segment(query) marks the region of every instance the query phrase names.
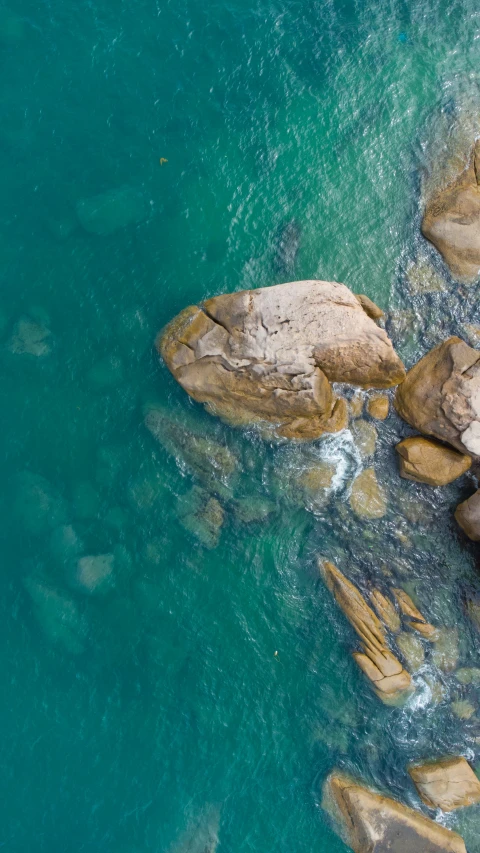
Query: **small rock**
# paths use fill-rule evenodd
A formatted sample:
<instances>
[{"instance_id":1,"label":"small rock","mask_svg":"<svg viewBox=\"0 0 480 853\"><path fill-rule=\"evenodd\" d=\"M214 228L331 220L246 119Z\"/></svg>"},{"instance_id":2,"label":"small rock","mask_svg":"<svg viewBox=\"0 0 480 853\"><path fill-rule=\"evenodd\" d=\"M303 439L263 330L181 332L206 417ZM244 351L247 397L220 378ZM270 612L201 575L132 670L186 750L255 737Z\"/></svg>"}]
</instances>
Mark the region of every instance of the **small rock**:
<instances>
[{"instance_id":1,"label":"small rock","mask_svg":"<svg viewBox=\"0 0 480 853\"><path fill-rule=\"evenodd\" d=\"M469 498L458 505L454 514L456 521L470 539L474 541L480 541L480 488Z\"/></svg>"},{"instance_id":2,"label":"small rock","mask_svg":"<svg viewBox=\"0 0 480 853\"><path fill-rule=\"evenodd\" d=\"M29 472L25 472L17 476L15 484L13 507L15 514L28 533L35 535L39 535L63 523L66 518L66 508L63 500L51 484L42 476Z\"/></svg>"},{"instance_id":3,"label":"small rock","mask_svg":"<svg viewBox=\"0 0 480 853\"><path fill-rule=\"evenodd\" d=\"M412 634L405 632L401 632L396 636L395 641L408 666L409 670L415 672L423 665L425 658L425 653L422 643L419 638Z\"/></svg>"},{"instance_id":4,"label":"small rock","mask_svg":"<svg viewBox=\"0 0 480 853\"><path fill-rule=\"evenodd\" d=\"M113 587L113 580L114 558L113 554L103 554L83 557L78 562L73 582L76 589L89 595L96 594L103 594Z\"/></svg>"},{"instance_id":5,"label":"small rock","mask_svg":"<svg viewBox=\"0 0 480 853\"><path fill-rule=\"evenodd\" d=\"M377 432L374 425L362 419L358 419L352 424L351 429L354 441L363 457L368 457L374 455L377 436Z\"/></svg>"},{"instance_id":6,"label":"small rock","mask_svg":"<svg viewBox=\"0 0 480 853\"><path fill-rule=\"evenodd\" d=\"M445 486L464 474L471 466L471 457L430 439L419 436L414 436L405 439L396 446L396 450L400 458L400 475L405 479L427 484L433 486Z\"/></svg>"},{"instance_id":7,"label":"small rock","mask_svg":"<svg viewBox=\"0 0 480 853\"><path fill-rule=\"evenodd\" d=\"M457 628L442 628L437 630L437 638L432 653L432 661L438 668L447 673L452 671L456 668L459 657L459 637Z\"/></svg>"},{"instance_id":8,"label":"small rock","mask_svg":"<svg viewBox=\"0 0 480 853\"><path fill-rule=\"evenodd\" d=\"M124 186L81 201L77 204L76 211L81 225L87 232L101 236L110 235L127 226L140 223L148 217L149 207L142 193L128 186Z\"/></svg>"},{"instance_id":9,"label":"small rock","mask_svg":"<svg viewBox=\"0 0 480 853\"><path fill-rule=\"evenodd\" d=\"M455 674L456 679L463 685L471 685L480 686L480 669L473 667L466 668L461 668L456 671Z\"/></svg>"},{"instance_id":10,"label":"small rock","mask_svg":"<svg viewBox=\"0 0 480 853\"><path fill-rule=\"evenodd\" d=\"M458 700L451 703L451 710L455 716L462 720L467 720L471 718L474 714L476 709L474 705L467 700Z\"/></svg>"},{"instance_id":11,"label":"small rock","mask_svg":"<svg viewBox=\"0 0 480 853\"><path fill-rule=\"evenodd\" d=\"M50 541L50 548L53 558L60 566L64 566L78 559L79 554L82 549L82 543L75 531L72 525L63 525L53 530Z\"/></svg>"},{"instance_id":12,"label":"small rock","mask_svg":"<svg viewBox=\"0 0 480 853\"><path fill-rule=\"evenodd\" d=\"M18 322L13 335L8 345L8 349L14 354L26 354L38 357L42 357L48 355L51 350L51 345L49 339L51 335L50 330L43 325L32 320L27 317L23 317Z\"/></svg>"},{"instance_id":13,"label":"small rock","mask_svg":"<svg viewBox=\"0 0 480 853\"><path fill-rule=\"evenodd\" d=\"M383 490L379 485L373 468L367 468L358 475L353 484L350 499L350 504L352 509L356 515L362 518L380 518L384 516L387 510L387 504L385 494Z\"/></svg>"},{"instance_id":14,"label":"small rock","mask_svg":"<svg viewBox=\"0 0 480 853\"><path fill-rule=\"evenodd\" d=\"M380 395L369 398L367 405L367 413L373 418L379 420L384 420L387 418L389 410L389 398L385 395Z\"/></svg>"},{"instance_id":15,"label":"small rock","mask_svg":"<svg viewBox=\"0 0 480 853\"><path fill-rule=\"evenodd\" d=\"M348 409L350 417L354 419L361 417L363 410L364 402L365 398L363 392L356 392L348 402Z\"/></svg>"},{"instance_id":16,"label":"small rock","mask_svg":"<svg viewBox=\"0 0 480 853\"><path fill-rule=\"evenodd\" d=\"M447 812L480 802L480 782L465 758L460 756L437 760L407 768L409 773L423 802L430 808L438 808Z\"/></svg>"}]
</instances>

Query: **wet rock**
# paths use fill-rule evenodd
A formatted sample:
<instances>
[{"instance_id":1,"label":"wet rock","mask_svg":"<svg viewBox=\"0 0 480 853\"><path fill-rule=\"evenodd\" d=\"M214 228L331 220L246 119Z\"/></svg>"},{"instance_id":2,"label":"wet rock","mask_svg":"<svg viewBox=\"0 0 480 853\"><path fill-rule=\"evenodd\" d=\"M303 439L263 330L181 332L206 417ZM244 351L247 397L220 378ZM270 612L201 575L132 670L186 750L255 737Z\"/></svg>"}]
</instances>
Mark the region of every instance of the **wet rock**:
<instances>
[{"instance_id":1,"label":"wet rock","mask_svg":"<svg viewBox=\"0 0 480 853\"><path fill-rule=\"evenodd\" d=\"M378 697L386 704L400 704L406 700L413 690L411 678L400 662L390 650L384 628L382 624L356 587L329 561L319 561L318 565L327 586L361 640L362 653L354 652L353 657L369 680Z\"/></svg>"},{"instance_id":2,"label":"wet rock","mask_svg":"<svg viewBox=\"0 0 480 853\"><path fill-rule=\"evenodd\" d=\"M473 667L464 667L466 668L461 668L456 671L455 674L456 679L463 685L471 685L480 686L480 669Z\"/></svg>"},{"instance_id":3,"label":"wet rock","mask_svg":"<svg viewBox=\"0 0 480 853\"><path fill-rule=\"evenodd\" d=\"M334 477L336 473L336 465L326 460L321 460L312 467L302 472L296 479L297 484L304 492L307 497L314 498L322 491L331 488Z\"/></svg>"},{"instance_id":4,"label":"wet rock","mask_svg":"<svg viewBox=\"0 0 480 853\"><path fill-rule=\"evenodd\" d=\"M149 206L141 192L129 186L124 186L80 201L75 208L81 225L87 232L101 236L111 235L117 231L131 225L137 224L145 220L149 214Z\"/></svg>"},{"instance_id":5,"label":"wet rock","mask_svg":"<svg viewBox=\"0 0 480 853\"><path fill-rule=\"evenodd\" d=\"M25 588L32 602L35 615L43 631L52 642L61 646L72 654L80 654L85 650L86 626L75 602L69 596L50 586L41 579L33 577L29 577L24 580Z\"/></svg>"},{"instance_id":6,"label":"wet rock","mask_svg":"<svg viewBox=\"0 0 480 853\"><path fill-rule=\"evenodd\" d=\"M418 637L413 634L406 632L401 632L396 636L395 641L410 671L415 672L422 666L425 660L425 652L422 643Z\"/></svg>"},{"instance_id":7,"label":"wet rock","mask_svg":"<svg viewBox=\"0 0 480 853\"><path fill-rule=\"evenodd\" d=\"M355 296L365 312L372 320L377 321L384 318L385 315L382 309L373 302L369 297L364 294L360 294Z\"/></svg>"},{"instance_id":8,"label":"wet rock","mask_svg":"<svg viewBox=\"0 0 480 853\"><path fill-rule=\"evenodd\" d=\"M356 445L362 456L367 457L374 455L377 436L377 431L374 425L362 419L357 419L351 426L351 431Z\"/></svg>"},{"instance_id":9,"label":"wet rock","mask_svg":"<svg viewBox=\"0 0 480 853\"><path fill-rule=\"evenodd\" d=\"M178 499L177 506L180 522L188 532L192 534L204 545L210 549L215 548L218 544L225 516L224 510L217 499L198 487L194 487L190 492Z\"/></svg>"},{"instance_id":10,"label":"wet rock","mask_svg":"<svg viewBox=\"0 0 480 853\"><path fill-rule=\"evenodd\" d=\"M459 636L457 628L442 628L437 630L437 634L434 647L432 653L432 661L438 668L447 673L452 672L457 667L459 656Z\"/></svg>"},{"instance_id":11,"label":"wet rock","mask_svg":"<svg viewBox=\"0 0 480 853\"><path fill-rule=\"evenodd\" d=\"M13 509L15 514L26 531L33 535L39 535L63 523L67 515L65 503L55 488L42 476L29 472L24 472L15 478Z\"/></svg>"},{"instance_id":12,"label":"wet rock","mask_svg":"<svg viewBox=\"0 0 480 853\"><path fill-rule=\"evenodd\" d=\"M467 323L463 325L463 330L467 339L471 346L478 348L480 347L480 326L476 324L471 324Z\"/></svg>"},{"instance_id":13,"label":"wet rock","mask_svg":"<svg viewBox=\"0 0 480 853\"><path fill-rule=\"evenodd\" d=\"M350 506L358 517L374 519L383 517L387 509L386 497L384 491L379 485L373 468L368 468L361 472L356 478L352 486L350 498Z\"/></svg>"},{"instance_id":14,"label":"wet rock","mask_svg":"<svg viewBox=\"0 0 480 853\"><path fill-rule=\"evenodd\" d=\"M348 410L349 414L352 419L358 418L362 415L365 398L364 394L361 392L356 392L350 399L348 402Z\"/></svg>"},{"instance_id":15,"label":"wet rock","mask_svg":"<svg viewBox=\"0 0 480 853\"><path fill-rule=\"evenodd\" d=\"M470 467L472 461L470 457L439 443L420 436L414 436L405 439L396 446L396 450L400 458L400 475L405 479L423 483L433 486L445 486L464 474Z\"/></svg>"},{"instance_id":16,"label":"wet rock","mask_svg":"<svg viewBox=\"0 0 480 853\"><path fill-rule=\"evenodd\" d=\"M480 456L480 353L469 346L458 337L452 337L434 348L409 371L405 380L396 392L395 406L401 417L423 434L432 436L450 444L464 454Z\"/></svg>"},{"instance_id":17,"label":"wet rock","mask_svg":"<svg viewBox=\"0 0 480 853\"><path fill-rule=\"evenodd\" d=\"M367 405L367 413L373 418L379 420L384 420L387 418L389 411L389 398L385 395L376 395L369 398Z\"/></svg>"},{"instance_id":18,"label":"wet rock","mask_svg":"<svg viewBox=\"0 0 480 853\"><path fill-rule=\"evenodd\" d=\"M408 767L408 771L423 802L431 808L439 808L446 812L480 802L480 782L464 757L450 757Z\"/></svg>"},{"instance_id":19,"label":"wet rock","mask_svg":"<svg viewBox=\"0 0 480 853\"><path fill-rule=\"evenodd\" d=\"M274 502L262 497L251 496L249 497L241 498L234 501L233 505L233 509L236 519L243 524L247 524L264 521L275 512L277 508Z\"/></svg>"},{"instance_id":20,"label":"wet rock","mask_svg":"<svg viewBox=\"0 0 480 853\"><path fill-rule=\"evenodd\" d=\"M408 618L407 624L411 628L421 634L422 638L434 641L440 637L439 630L429 623L428 623L423 615L416 606L408 594L402 588L392 588L393 595L398 604L402 614Z\"/></svg>"},{"instance_id":21,"label":"wet rock","mask_svg":"<svg viewBox=\"0 0 480 853\"><path fill-rule=\"evenodd\" d=\"M406 277L407 285L409 290L412 295L441 292L447 290L447 285L445 281L436 271L427 259L420 260L412 264L407 268Z\"/></svg>"},{"instance_id":22,"label":"wet rock","mask_svg":"<svg viewBox=\"0 0 480 853\"><path fill-rule=\"evenodd\" d=\"M83 557L78 561L72 580L72 585L79 591L88 595L99 594L104 594L114 587L114 558L113 554L102 554L100 555L91 555Z\"/></svg>"},{"instance_id":23,"label":"wet rock","mask_svg":"<svg viewBox=\"0 0 480 853\"><path fill-rule=\"evenodd\" d=\"M443 187L428 199L422 223L422 233L439 251L449 268L454 278L465 283L472 283L478 278L480 267L480 197L476 175L479 158L478 140L472 147L468 164L447 187Z\"/></svg>"},{"instance_id":24,"label":"wet rock","mask_svg":"<svg viewBox=\"0 0 480 853\"><path fill-rule=\"evenodd\" d=\"M322 807L329 813L342 839L356 853L466 853L465 844L459 835L434 822L418 812L394 800L377 793L335 770L327 779L323 791Z\"/></svg>"},{"instance_id":25,"label":"wet rock","mask_svg":"<svg viewBox=\"0 0 480 853\"><path fill-rule=\"evenodd\" d=\"M480 488L469 498L457 506L455 513L455 519L459 525L470 539L474 541L480 541Z\"/></svg>"},{"instance_id":26,"label":"wet rock","mask_svg":"<svg viewBox=\"0 0 480 853\"><path fill-rule=\"evenodd\" d=\"M401 619L393 603L388 599L379 590L375 589L370 594L370 599L380 619L387 628L394 633L399 633L401 626Z\"/></svg>"},{"instance_id":27,"label":"wet rock","mask_svg":"<svg viewBox=\"0 0 480 853\"><path fill-rule=\"evenodd\" d=\"M452 702L450 706L453 714L460 720L467 720L472 718L475 713L476 708L470 701L466 700L457 700Z\"/></svg>"},{"instance_id":28,"label":"wet rock","mask_svg":"<svg viewBox=\"0 0 480 853\"><path fill-rule=\"evenodd\" d=\"M363 387L389 387L404 379L404 369L387 336L366 314L353 294L343 285L329 282L303 281L223 295L209 300L200 307L191 306L175 317L158 338L157 345L167 365L176 379L195 400L205 403L208 410L234 425L242 425L269 422L279 435L300 438L314 438L326 432L338 430L340 422L345 423L346 409L331 422L335 401L329 381L346 382Z\"/></svg>"},{"instance_id":29,"label":"wet rock","mask_svg":"<svg viewBox=\"0 0 480 853\"><path fill-rule=\"evenodd\" d=\"M51 332L46 326L27 317L24 317L19 320L14 330L12 337L7 345L10 352L17 355L26 354L39 358L48 355L51 350Z\"/></svg>"},{"instance_id":30,"label":"wet rock","mask_svg":"<svg viewBox=\"0 0 480 853\"><path fill-rule=\"evenodd\" d=\"M182 423L175 420L160 408L147 407L145 415L145 426L164 448L188 468L208 490L224 498L231 497L233 475L239 470L239 464L234 454L226 446L208 436L201 435Z\"/></svg>"}]
</instances>

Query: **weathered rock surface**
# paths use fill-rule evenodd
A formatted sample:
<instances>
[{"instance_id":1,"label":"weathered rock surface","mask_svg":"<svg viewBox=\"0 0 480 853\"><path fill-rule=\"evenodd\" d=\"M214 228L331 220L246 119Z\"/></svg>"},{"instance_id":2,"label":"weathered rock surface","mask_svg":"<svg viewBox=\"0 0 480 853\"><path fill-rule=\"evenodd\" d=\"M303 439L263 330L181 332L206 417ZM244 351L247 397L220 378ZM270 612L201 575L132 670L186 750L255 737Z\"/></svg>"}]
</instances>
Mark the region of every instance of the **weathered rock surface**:
<instances>
[{"instance_id":1,"label":"weathered rock surface","mask_svg":"<svg viewBox=\"0 0 480 853\"><path fill-rule=\"evenodd\" d=\"M401 619L393 603L388 599L379 590L375 589L370 594L370 598L379 618L388 629L394 633L398 633L401 628Z\"/></svg>"},{"instance_id":2,"label":"weathered rock surface","mask_svg":"<svg viewBox=\"0 0 480 853\"><path fill-rule=\"evenodd\" d=\"M399 704L407 698L413 690L411 678L400 662L390 650L383 625L369 606L359 591L333 564L327 561L323 562L319 560L319 567L326 584L334 596L337 603L342 610L361 640L362 652L353 653L354 659L371 682L376 694L387 704Z\"/></svg>"},{"instance_id":3,"label":"weathered rock surface","mask_svg":"<svg viewBox=\"0 0 480 853\"><path fill-rule=\"evenodd\" d=\"M433 349L408 372L405 380L398 389L395 398L395 406L401 417L423 434L433 436L450 444L464 454L480 456L480 352L472 348L458 337L451 337Z\"/></svg>"},{"instance_id":4,"label":"weathered rock surface","mask_svg":"<svg viewBox=\"0 0 480 853\"><path fill-rule=\"evenodd\" d=\"M352 486L350 498L350 505L355 514L362 518L368 518L372 519L384 517L387 507L385 493L378 483L375 472L373 468L369 468L362 471L356 478Z\"/></svg>"},{"instance_id":5,"label":"weathered rock surface","mask_svg":"<svg viewBox=\"0 0 480 853\"><path fill-rule=\"evenodd\" d=\"M425 639L435 641L440 635L438 630L434 626L427 622L423 615L416 606L408 594L402 588L392 588L393 595L399 606L401 613L409 619L407 623L410 628L418 633Z\"/></svg>"},{"instance_id":6,"label":"weathered rock surface","mask_svg":"<svg viewBox=\"0 0 480 853\"><path fill-rule=\"evenodd\" d=\"M449 757L442 759L408 767L408 771L418 791L420 797L425 804L431 808L439 808L445 811L449 811L480 802L480 782L464 757Z\"/></svg>"},{"instance_id":7,"label":"weathered rock surface","mask_svg":"<svg viewBox=\"0 0 480 853\"><path fill-rule=\"evenodd\" d=\"M476 541L480 541L480 488L469 498L458 505L454 515L457 522L471 540Z\"/></svg>"},{"instance_id":8,"label":"weathered rock surface","mask_svg":"<svg viewBox=\"0 0 480 853\"><path fill-rule=\"evenodd\" d=\"M349 289L341 284L319 281L301 281L224 295L207 300L201 307L190 306L173 319L158 338L157 346L174 377L195 400L206 404L208 410L235 426L269 421L279 435L297 438L311 438L344 428L347 421L346 401L335 399L330 382L344 382L364 387L386 388L401 382L406 373L385 332L375 324Z\"/></svg>"},{"instance_id":9,"label":"weathered rock surface","mask_svg":"<svg viewBox=\"0 0 480 853\"><path fill-rule=\"evenodd\" d=\"M415 436L404 439L395 447L400 459L400 475L406 479L427 484L433 486L442 486L447 485L465 473L471 466L471 457L461 453L437 442L420 436Z\"/></svg>"},{"instance_id":10,"label":"weathered rock surface","mask_svg":"<svg viewBox=\"0 0 480 853\"><path fill-rule=\"evenodd\" d=\"M335 772L327 778L324 788L322 806L330 814L337 826L339 833L347 845L356 853L466 853L464 841L458 834L447 829L415 811L394 800L381 795L367 788L345 775Z\"/></svg>"},{"instance_id":11,"label":"weathered rock surface","mask_svg":"<svg viewBox=\"0 0 480 853\"><path fill-rule=\"evenodd\" d=\"M472 149L469 162L454 181L431 197L427 203L422 225L422 233L437 249L444 259L454 277L460 281L470 283L478 278L480 267L480 142L478 139Z\"/></svg>"},{"instance_id":12,"label":"weathered rock surface","mask_svg":"<svg viewBox=\"0 0 480 853\"><path fill-rule=\"evenodd\" d=\"M367 409L368 414L373 418L379 420L385 420L388 415L389 409L389 398L385 395L375 395L368 400Z\"/></svg>"}]
</instances>

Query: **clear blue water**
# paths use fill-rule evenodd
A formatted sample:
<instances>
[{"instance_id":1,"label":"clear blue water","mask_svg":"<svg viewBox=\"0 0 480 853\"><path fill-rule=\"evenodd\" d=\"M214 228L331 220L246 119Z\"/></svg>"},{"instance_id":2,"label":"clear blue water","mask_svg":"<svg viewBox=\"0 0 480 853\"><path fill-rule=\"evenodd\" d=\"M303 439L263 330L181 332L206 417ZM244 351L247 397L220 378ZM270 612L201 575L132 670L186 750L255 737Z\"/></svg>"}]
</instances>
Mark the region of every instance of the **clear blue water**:
<instances>
[{"instance_id":1,"label":"clear blue water","mask_svg":"<svg viewBox=\"0 0 480 853\"><path fill-rule=\"evenodd\" d=\"M422 170L436 152L431 141L479 105L480 13L471 0L380 3L216 0L207 4L166 0L63 2L19 0L0 10L1 292L0 296L3 586L1 600L2 655L0 849L14 853L101 851L105 853L200 853L191 840L196 819L220 838L219 851L338 853L346 849L319 808L321 783L333 766L341 766L415 804L404 768L409 759L458 750L477 761L480 723L452 716L451 700L478 702L478 688L460 688L452 676L443 677L444 698L435 706L422 675L415 702L403 709L384 709L374 697L349 656L356 640L317 576L316 555L328 556L360 583L387 578L414 588L434 622L460 628L461 664L475 664L479 640L464 611L465 594L477 594L473 553L455 531L450 510L474 486L469 478L435 492L399 482L392 447L405 430L393 413L382 427L374 463L389 495L389 512L379 523L354 520L348 506L348 478L362 464L348 434L328 444L269 446L257 436L223 427L188 400L153 353L156 332L180 309L213 294L278 282L274 261L280 228L294 218L302 232L294 277L339 280L395 312L413 309L425 324L416 334L393 338L408 363L475 313L476 287L462 295L418 234ZM144 405L161 403L178 431L183 425L230 448L237 460L218 545L208 548L184 522L198 478L179 452L155 442L143 424ZM78 202L128 185L147 212L111 234L92 234L78 222ZM320 457L338 461L341 477L328 506L311 505L294 478ZM429 259L447 284L449 295L411 296L404 272L419 254ZM88 595L75 574L79 557L113 553L113 574L103 590ZM239 518L236 500L268 500L269 518L246 523ZM415 524L402 512L413 497L427 512L428 519ZM21 320L38 354L22 353ZM479 850L475 820L470 816L469 853Z\"/></svg>"}]
</instances>

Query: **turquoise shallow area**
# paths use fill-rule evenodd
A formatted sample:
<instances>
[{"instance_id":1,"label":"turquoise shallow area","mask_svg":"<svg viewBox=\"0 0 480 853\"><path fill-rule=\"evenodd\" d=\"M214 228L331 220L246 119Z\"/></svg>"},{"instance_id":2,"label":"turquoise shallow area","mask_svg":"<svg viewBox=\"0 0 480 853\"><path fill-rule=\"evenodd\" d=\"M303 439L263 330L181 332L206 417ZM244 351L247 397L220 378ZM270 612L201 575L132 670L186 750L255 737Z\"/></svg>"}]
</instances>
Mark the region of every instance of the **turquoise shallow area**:
<instances>
[{"instance_id":1,"label":"turquoise shallow area","mask_svg":"<svg viewBox=\"0 0 480 853\"><path fill-rule=\"evenodd\" d=\"M275 446L217 423L188 400L153 353L158 330L182 307L221 292L279 282L278 238L284 224L295 219L301 237L293 277L339 280L390 309L413 310L432 326L430 345L474 315L478 291L469 289L463 316L456 287L418 234L422 170L432 159L432 139L479 105L480 16L474 0L400 2L274 1L108 0L20 0L0 9L1 179L0 409L2 452L1 738L0 849L14 853L162 853L205 853L189 843L192 821L219 834L221 852L340 853L346 849L319 808L322 781L333 766L341 766L417 805L405 772L407 761L456 749L478 763L480 722L454 718L449 704L456 698L479 704L478 687L459 687L451 675L443 677L444 698L435 706L428 683L430 663L420 677L415 700L402 710L381 707L349 656L356 640L322 584L315 556L328 556L361 585L368 581L409 584L436 623L459 628L461 664L476 665L478 637L465 615L465 601L478 592L473 553L453 527L451 508L474 488L468 477L440 492L399 483L392 446L407 429L392 415L382 427L375 463L388 494L389 512L381 522L359 523L348 509L348 479L363 464L348 434L310 447ZM145 406L155 403L178 425L230 449L236 460L233 481L218 495L226 516L217 545L184 524L200 482L180 452L156 443L143 424ZM125 187L123 201L130 224L109 234L92 234L79 223L78 202ZM312 503L295 488L295 476L321 457L339 465L337 489L327 506ZM405 287L405 268L422 252L444 278L450 296L412 297ZM74 574L78 558L113 553L113 576L100 593L88 595ZM426 348L421 334L395 340L408 364ZM427 510L427 521L414 525L400 510L412 498ZM267 518L246 523L236 510L261 499ZM470 853L480 850L474 814L463 820ZM37 356L20 351L19 322L35 340Z\"/></svg>"}]
</instances>

